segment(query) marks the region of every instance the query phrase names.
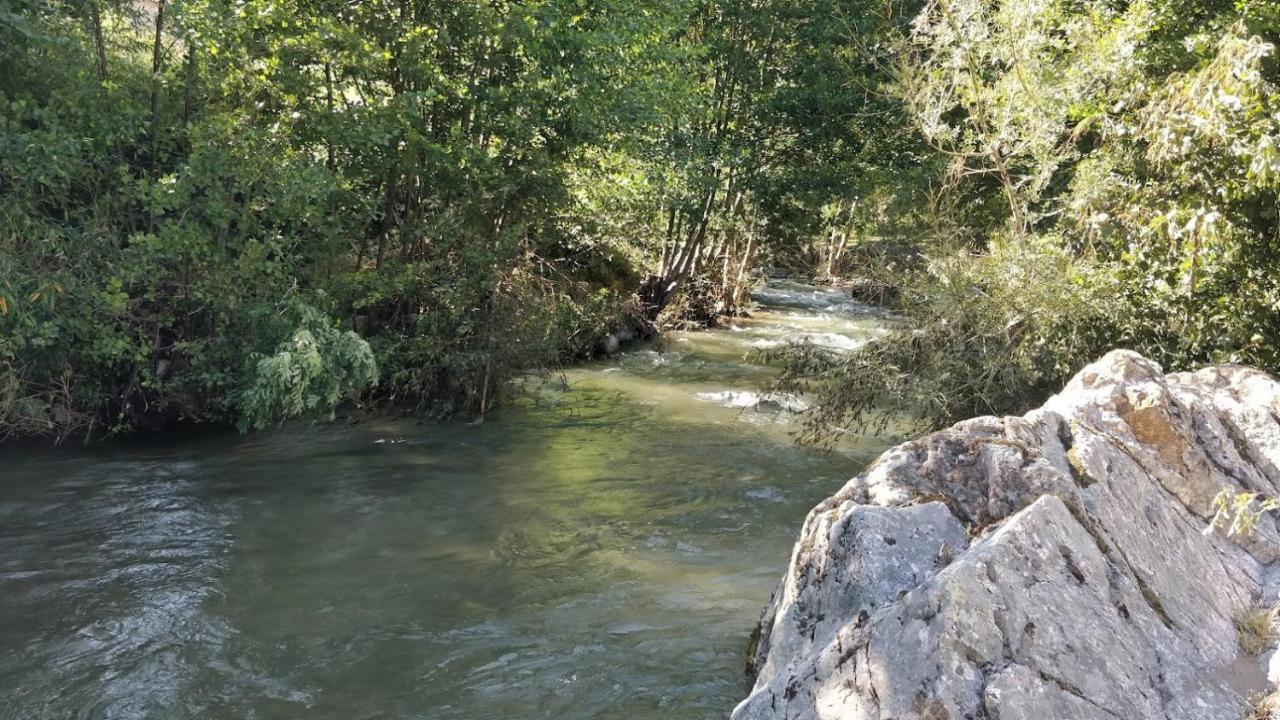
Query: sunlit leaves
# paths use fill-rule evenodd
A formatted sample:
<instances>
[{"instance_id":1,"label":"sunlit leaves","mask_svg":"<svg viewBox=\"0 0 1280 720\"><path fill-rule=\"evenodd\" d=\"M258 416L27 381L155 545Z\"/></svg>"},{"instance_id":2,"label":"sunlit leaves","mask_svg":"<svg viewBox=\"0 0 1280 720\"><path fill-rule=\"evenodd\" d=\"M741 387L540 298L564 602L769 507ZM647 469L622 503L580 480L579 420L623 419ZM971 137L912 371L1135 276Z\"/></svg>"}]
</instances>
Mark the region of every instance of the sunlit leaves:
<instances>
[{"instance_id":1,"label":"sunlit leaves","mask_svg":"<svg viewBox=\"0 0 1280 720\"><path fill-rule=\"evenodd\" d=\"M238 424L243 429L261 429L290 418L331 414L334 407L351 391L363 389L378 379L377 364L369 345L354 332L339 330L327 315L300 301L292 300L285 313L296 325L289 336L269 356L254 358L254 371L248 387L237 394L235 399L239 412Z\"/></svg>"}]
</instances>

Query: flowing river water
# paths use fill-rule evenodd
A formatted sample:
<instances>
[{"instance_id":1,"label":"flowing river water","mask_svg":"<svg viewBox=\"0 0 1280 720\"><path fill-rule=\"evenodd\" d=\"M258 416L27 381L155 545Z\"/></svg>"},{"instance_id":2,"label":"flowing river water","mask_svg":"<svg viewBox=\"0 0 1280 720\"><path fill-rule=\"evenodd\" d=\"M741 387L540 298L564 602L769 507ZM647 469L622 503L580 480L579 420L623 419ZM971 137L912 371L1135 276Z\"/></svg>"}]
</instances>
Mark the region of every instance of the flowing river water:
<instances>
[{"instance_id":1,"label":"flowing river water","mask_svg":"<svg viewBox=\"0 0 1280 720\"><path fill-rule=\"evenodd\" d=\"M245 437L221 434L157 443L116 443L69 451L5 450L0 462L0 719L29 720L72 718L270 718L576 719L723 718L746 690L742 667L749 635L786 562L806 510L844 483L884 447L885 441L854 438L830 454L792 444L794 401L756 403L770 369L743 361L749 351L795 338L847 348L880 331L884 322L837 291L785 285L760 290L761 311L717 331L669 334L661 348L642 347L570 370L477 424L376 420L353 425L299 425Z\"/></svg>"}]
</instances>

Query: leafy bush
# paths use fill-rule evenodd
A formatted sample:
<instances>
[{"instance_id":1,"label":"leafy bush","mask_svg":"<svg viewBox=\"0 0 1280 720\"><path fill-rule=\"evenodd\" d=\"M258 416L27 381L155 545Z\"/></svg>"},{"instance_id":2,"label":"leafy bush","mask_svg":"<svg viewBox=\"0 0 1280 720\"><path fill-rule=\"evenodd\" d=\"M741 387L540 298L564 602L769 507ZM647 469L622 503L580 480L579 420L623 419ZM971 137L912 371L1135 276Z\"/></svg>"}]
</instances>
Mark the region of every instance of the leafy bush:
<instances>
[{"instance_id":1,"label":"leafy bush","mask_svg":"<svg viewBox=\"0 0 1280 720\"><path fill-rule=\"evenodd\" d=\"M250 386L236 394L234 401L240 430L261 429L290 418L329 414L345 396L375 383L378 377L377 365L369 345L354 332L339 330L330 317L299 301L294 301L287 310L297 324L290 338L279 345L274 354L256 359Z\"/></svg>"},{"instance_id":2,"label":"leafy bush","mask_svg":"<svg viewBox=\"0 0 1280 720\"><path fill-rule=\"evenodd\" d=\"M482 414L502 400L510 388L507 381L523 372L597 354L605 335L636 324L634 308L625 294L560 277L553 281L539 271L539 263L524 258L503 270L469 271L445 255L444 266L421 263L403 266L396 273L359 273L345 289L356 318L380 359L383 375L377 400L440 414Z\"/></svg>"},{"instance_id":3,"label":"leafy bush","mask_svg":"<svg viewBox=\"0 0 1280 720\"><path fill-rule=\"evenodd\" d=\"M1118 303L1108 287L1114 280L1108 271L1076 260L1051 238L999 242L988 254L961 252L925 259L923 271L899 274L903 317L888 333L847 354L796 343L765 355L784 366L778 390L811 394L816 402L805 418L803 440L832 441L848 428L883 430L892 422L915 422L922 428L938 427L968 416L1020 412L1030 399L1057 389L1083 362L1110 347L1116 338Z\"/></svg>"}]
</instances>

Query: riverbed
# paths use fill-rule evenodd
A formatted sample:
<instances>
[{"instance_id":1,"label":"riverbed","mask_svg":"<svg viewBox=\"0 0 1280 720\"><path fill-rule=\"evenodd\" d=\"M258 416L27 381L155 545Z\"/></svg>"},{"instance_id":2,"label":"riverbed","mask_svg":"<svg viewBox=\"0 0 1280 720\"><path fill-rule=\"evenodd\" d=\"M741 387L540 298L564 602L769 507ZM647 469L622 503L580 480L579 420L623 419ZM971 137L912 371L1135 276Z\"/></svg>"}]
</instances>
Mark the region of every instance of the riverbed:
<instances>
[{"instance_id":1,"label":"riverbed","mask_svg":"<svg viewBox=\"0 0 1280 720\"><path fill-rule=\"evenodd\" d=\"M796 446L791 439L801 398L759 398L771 370L743 356L795 338L846 349L881 331L883 319L837 290L779 285L759 290L760 311L713 331L669 334L660 345L630 348L618 356L530 380L527 395L475 424L386 419L351 424L294 425L255 435L209 434L167 442L137 441L55 451L3 450L0 459L0 719L189 718L657 719L723 718L745 691L743 665L748 636L784 567L803 516L889 444L887 439L849 438L834 453Z\"/></svg>"}]
</instances>

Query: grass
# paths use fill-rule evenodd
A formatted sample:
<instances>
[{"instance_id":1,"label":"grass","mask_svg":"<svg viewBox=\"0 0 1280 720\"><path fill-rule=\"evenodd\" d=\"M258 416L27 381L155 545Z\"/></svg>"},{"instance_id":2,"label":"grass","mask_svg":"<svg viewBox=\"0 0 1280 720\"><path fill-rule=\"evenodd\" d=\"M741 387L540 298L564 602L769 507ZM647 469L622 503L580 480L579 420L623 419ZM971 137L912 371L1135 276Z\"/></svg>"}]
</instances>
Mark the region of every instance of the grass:
<instances>
[{"instance_id":1,"label":"grass","mask_svg":"<svg viewBox=\"0 0 1280 720\"><path fill-rule=\"evenodd\" d=\"M1259 655L1273 648L1277 638L1276 630L1277 612L1278 608L1255 608L1242 614L1235 619L1238 643L1242 651L1249 655Z\"/></svg>"}]
</instances>

